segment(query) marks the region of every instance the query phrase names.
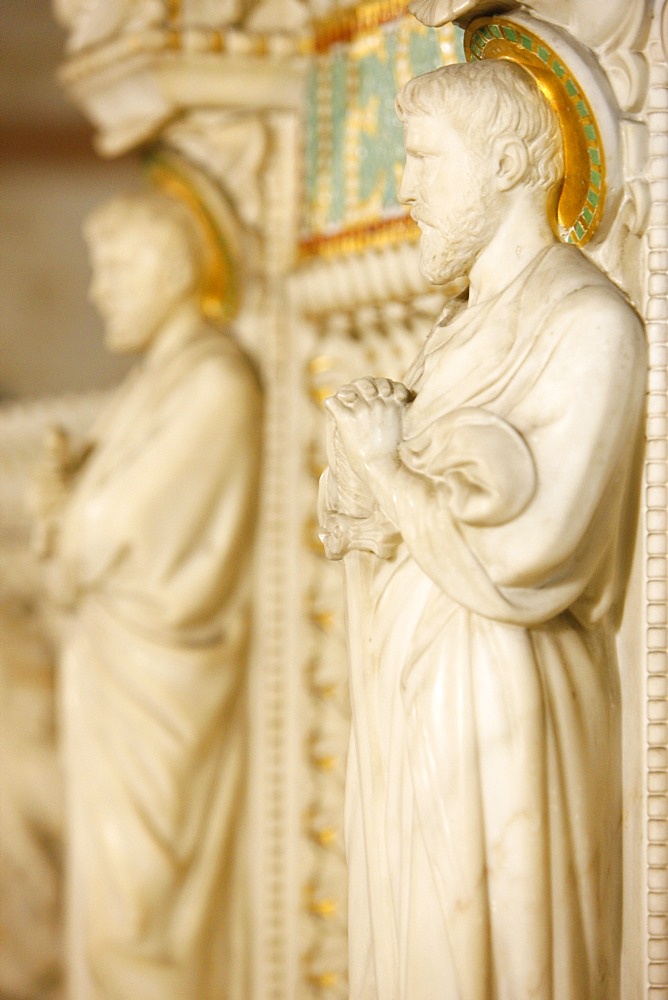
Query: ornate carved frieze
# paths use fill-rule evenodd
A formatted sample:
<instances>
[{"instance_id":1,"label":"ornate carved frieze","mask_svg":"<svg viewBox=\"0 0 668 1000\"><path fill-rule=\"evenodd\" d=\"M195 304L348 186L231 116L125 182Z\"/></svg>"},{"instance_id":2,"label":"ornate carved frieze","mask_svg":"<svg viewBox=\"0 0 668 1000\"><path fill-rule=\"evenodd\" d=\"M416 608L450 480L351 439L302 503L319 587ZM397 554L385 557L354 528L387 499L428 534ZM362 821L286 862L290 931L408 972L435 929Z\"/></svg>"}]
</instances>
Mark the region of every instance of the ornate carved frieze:
<instances>
[{"instance_id":1,"label":"ornate carved frieze","mask_svg":"<svg viewBox=\"0 0 668 1000\"><path fill-rule=\"evenodd\" d=\"M120 13L112 28L86 44L74 46L60 73L63 84L97 129L96 144L101 155L114 156L156 138L162 129L184 111L209 108L254 111L265 109L297 108L301 103L304 57L312 45L308 33L285 30L256 31L245 27L239 18L229 22L220 13L221 4L209 4L209 17L184 16L179 3L152 1L147 5L98 3L90 10L105 20L112 9ZM82 18L89 6L81 4Z\"/></svg>"}]
</instances>

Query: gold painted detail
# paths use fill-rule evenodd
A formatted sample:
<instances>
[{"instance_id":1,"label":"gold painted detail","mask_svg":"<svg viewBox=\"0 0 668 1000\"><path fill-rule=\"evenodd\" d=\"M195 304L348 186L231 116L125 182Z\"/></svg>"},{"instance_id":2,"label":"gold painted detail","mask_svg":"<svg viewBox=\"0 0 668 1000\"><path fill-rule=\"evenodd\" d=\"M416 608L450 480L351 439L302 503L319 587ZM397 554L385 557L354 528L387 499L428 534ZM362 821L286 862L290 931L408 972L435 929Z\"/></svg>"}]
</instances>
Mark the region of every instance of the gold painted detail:
<instances>
[{"instance_id":1,"label":"gold painted detail","mask_svg":"<svg viewBox=\"0 0 668 1000\"><path fill-rule=\"evenodd\" d=\"M321 234L302 240L299 249L299 255L302 260L318 256L328 258L360 253L369 248L382 248L406 242L414 243L419 240L419 229L409 215L372 222L331 235Z\"/></svg>"},{"instance_id":2,"label":"gold painted detail","mask_svg":"<svg viewBox=\"0 0 668 1000\"><path fill-rule=\"evenodd\" d=\"M322 632L329 633L334 629L336 620L336 613L330 608L321 606L314 591L309 589L305 597L305 608L308 620L311 624ZM322 555L321 551L318 555Z\"/></svg>"},{"instance_id":3,"label":"gold painted detail","mask_svg":"<svg viewBox=\"0 0 668 1000\"><path fill-rule=\"evenodd\" d=\"M330 847L337 841L340 832L337 827L323 819L318 810L317 806L312 805L307 808L304 819L307 836L320 847Z\"/></svg>"},{"instance_id":4,"label":"gold painted detail","mask_svg":"<svg viewBox=\"0 0 668 1000\"><path fill-rule=\"evenodd\" d=\"M201 304L202 312L209 318L223 322L231 319L238 311L240 303L239 275L228 242L217 223L211 210L195 187L173 163L156 155L147 160L148 174L159 190L185 205L190 211L203 238L204 256L202 263Z\"/></svg>"},{"instance_id":5,"label":"gold painted detail","mask_svg":"<svg viewBox=\"0 0 668 1000\"><path fill-rule=\"evenodd\" d=\"M501 17L489 17L474 20L465 31L464 46L467 60L505 59L519 64L531 74L556 114L562 130L565 163L564 182L559 196L555 229L563 242L584 245L591 239L602 218L606 192L604 151L599 127L583 89L562 58L541 38L526 27Z\"/></svg>"},{"instance_id":6,"label":"gold painted detail","mask_svg":"<svg viewBox=\"0 0 668 1000\"><path fill-rule=\"evenodd\" d=\"M330 677L321 677L321 663L318 657L314 656L309 662L306 669L307 681L309 693L315 698L322 701L328 701L336 698L339 693L340 685L337 680Z\"/></svg>"},{"instance_id":7,"label":"gold painted detail","mask_svg":"<svg viewBox=\"0 0 668 1000\"><path fill-rule=\"evenodd\" d=\"M317 518L310 517L305 520L303 527L303 540L307 549L316 555L320 556L324 553L323 545L320 539L319 532L320 530Z\"/></svg>"},{"instance_id":8,"label":"gold painted detail","mask_svg":"<svg viewBox=\"0 0 668 1000\"><path fill-rule=\"evenodd\" d=\"M326 920L334 918L337 914L338 908L338 904L337 900L326 895L321 895L313 882L309 882L305 888L307 910L313 915Z\"/></svg>"},{"instance_id":9,"label":"gold painted detail","mask_svg":"<svg viewBox=\"0 0 668 1000\"><path fill-rule=\"evenodd\" d=\"M311 765L318 771L329 771L334 770L339 762L339 758L336 752L332 752L331 739L329 741L319 730L312 730L307 738L308 754L308 758Z\"/></svg>"},{"instance_id":10,"label":"gold painted detail","mask_svg":"<svg viewBox=\"0 0 668 1000\"><path fill-rule=\"evenodd\" d=\"M317 52L323 52L335 44L350 42L362 34L376 30L380 26L406 14L406 0L368 0L370 1L347 9L339 10L328 16L315 22L314 27L315 48Z\"/></svg>"},{"instance_id":11,"label":"gold painted detail","mask_svg":"<svg viewBox=\"0 0 668 1000\"><path fill-rule=\"evenodd\" d=\"M312 383L309 388L309 396L319 409L323 407L326 399L335 394L339 387L337 385L325 383Z\"/></svg>"},{"instance_id":12,"label":"gold painted detail","mask_svg":"<svg viewBox=\"0 0 668 1000\"><path fill-rule=\"evenodd\" d=\"M182 0L167 0L167 15L168 21L171 25L175 25L181 22L182 18Z\"/></svg>"},{"instance_id":13,"label":"gold painted detail","mask_svg":"<svg viewBox=\"0 0 668 1000\"><path fill-rule=\"evenodd\" d=\"M339 976L335 971L327 970L325 972L319 973L309 973L306 978L309 984L318 990L330 989L336 986L339 981Z\"/></svg>"}]
</instances>

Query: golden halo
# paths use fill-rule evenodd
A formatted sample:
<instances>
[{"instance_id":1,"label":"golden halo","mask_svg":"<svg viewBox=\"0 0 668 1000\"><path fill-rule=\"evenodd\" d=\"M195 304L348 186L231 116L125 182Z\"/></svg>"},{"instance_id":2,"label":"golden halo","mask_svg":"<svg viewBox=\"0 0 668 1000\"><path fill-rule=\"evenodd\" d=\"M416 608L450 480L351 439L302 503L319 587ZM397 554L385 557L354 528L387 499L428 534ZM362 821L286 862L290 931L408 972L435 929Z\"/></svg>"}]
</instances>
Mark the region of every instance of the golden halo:
<instances>
[{"instance_id":1,"label":"golden halo","mask_svg":"<svg viewBox=\"0 0 668 1000\"><path fill-rule=\"evenodd\" d=\"M506 59L520 65L531 74L556 114L562 131L564 151L564 180L557 204L556 231L563 242L584 245L592 238L602 219L606 201L606 164L601 131L584 90L562 57L542 38L529 28L526 22L500 17L484 17L472 21L466 29L464 41L465 54L468 61L487 59Z\"/></svg>"},{"instance_id":2,"label":"golden halo","mask_svg":"<svg viewBox=\"0 0 668 1000\"><path fill-rule=\"evenodd\" d=\"M185 205L189 210L203 238L204 258L202 264L201 308L204 314L211 319L221 322L229 321L238 313L240 302L239 275L233 254L233 240L230 228L229 211L223 207L221 195L214 193L209 182L203 190L204 179L166 153L152 153L145 162L149 176L159 190Z\"/></svg>"}]
</instances>

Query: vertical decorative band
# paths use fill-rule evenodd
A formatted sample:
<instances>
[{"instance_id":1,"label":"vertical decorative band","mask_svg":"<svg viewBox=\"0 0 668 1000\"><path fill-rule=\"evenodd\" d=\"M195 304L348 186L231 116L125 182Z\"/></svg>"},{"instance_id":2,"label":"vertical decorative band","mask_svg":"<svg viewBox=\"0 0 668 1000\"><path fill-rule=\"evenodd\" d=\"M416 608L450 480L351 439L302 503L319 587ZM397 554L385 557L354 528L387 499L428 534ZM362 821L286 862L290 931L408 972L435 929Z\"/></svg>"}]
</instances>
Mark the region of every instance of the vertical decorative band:
<instances>
[{"instance_id":1,"label":"vertical decorative band","mask_svg":"<svg viewBox=\"0 0 668 1000\"><path fill-rule=\"evenodd\" d=\"M652 74L647 112L650 129L649 177L652 195L652 215L647 235L648 271L646 323L649 346L649 382L645 479L646 630L647 736L647 903L646 930L648 942L646 992L647 1000L668 1000L668 641L667 622L668 588L668 270L668 113L665 102L668 74L660 42L656 37L650 47Z\"/></svg>"}]
</instances>

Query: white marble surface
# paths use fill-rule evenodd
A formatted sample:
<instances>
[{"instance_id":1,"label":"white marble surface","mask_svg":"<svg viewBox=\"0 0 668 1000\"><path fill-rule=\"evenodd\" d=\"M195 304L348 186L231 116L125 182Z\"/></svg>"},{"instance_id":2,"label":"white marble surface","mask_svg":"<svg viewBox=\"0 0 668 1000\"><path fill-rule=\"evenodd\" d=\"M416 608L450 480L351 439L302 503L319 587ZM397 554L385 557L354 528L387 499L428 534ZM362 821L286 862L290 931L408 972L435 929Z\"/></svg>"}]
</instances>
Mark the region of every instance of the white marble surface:
<instances>
[{"instance_id":1,"label":"white marble surface","mask_svg":"<svg viewBox=\"0 0 668 1000\"><path fill-rule=\"evenodd\" d=\"M541 158L560 163L544 137L546 105L514 78L520 70L475 65L438 70L445 87L411 83L401 96L408 158L401 192L421 230L421 264L427 278L444 284L465 276L469 294L447 306L402 383L375 377L359 380L331 397L330 468L322 483L320 504L325 546L334 541L346 575L353 728L347 787L347 845L350 876L351 1000L518 1000L618 1000L621 906L620 702L614 639L632 540L620 529L630 514L646 364L642 324L617 288L573 247L559 245L547 221L548 197L556 178L536 168ZM503 90L506 108L483 107ZM480 106L490 128L482 142Z\"/></svg>"}]
</instances>

